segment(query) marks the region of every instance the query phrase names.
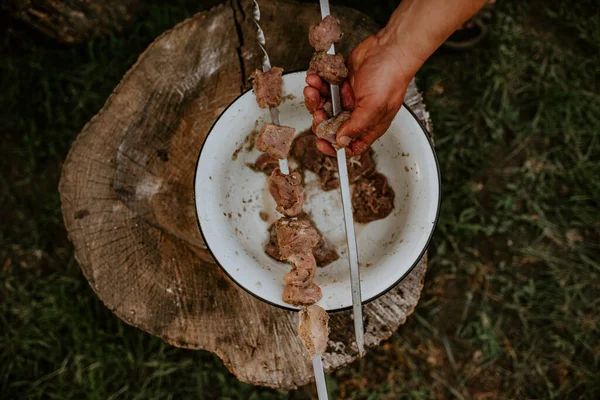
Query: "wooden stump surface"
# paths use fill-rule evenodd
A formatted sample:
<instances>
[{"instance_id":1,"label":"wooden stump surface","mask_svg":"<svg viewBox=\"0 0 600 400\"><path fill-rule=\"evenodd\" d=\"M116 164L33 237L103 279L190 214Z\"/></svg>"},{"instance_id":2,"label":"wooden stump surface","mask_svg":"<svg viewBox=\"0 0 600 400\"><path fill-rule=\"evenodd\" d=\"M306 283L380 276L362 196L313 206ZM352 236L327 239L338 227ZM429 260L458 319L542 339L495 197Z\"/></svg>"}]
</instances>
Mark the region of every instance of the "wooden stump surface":
<instances>
[{"instance_id":1,"label":"wooden stump surface","mask_svg":"<svg viewBox=\"0 0 600 400\"><path fill-rule=\"evenodd\" d=\"M198 231L192 194L195 164L203 141L216 118L248 85L247 77L261 64L261 54L256 42L250 1L235 1L200 13L176 26L156 39L127 73L99 113L88 122L76 139L66 159L59 187L65 224L84 275L105 305L121 319L176 346L215 352L241 381L277 388L291 389L313 380L312 366L297 335L297 314L268 305L251 296L228 279L209 255ZM263 26L272 63L289 71L307 68L312 51L306 38L309 26L320 19L319 5L263 0L261 6ZM405 280L385 295L364 307L367 348L375 346L392 334L414 310L422 290L426 264L426 255ZM351 312L332 313L330 343L323 361L329 373L355 360L357 356ZM345 55L364 38L378 29L364 14L352 9L334 6L333 12L341 18L345 39L339 50ZM405 100L429 128L428 115L413 81Z\"/></svg>"}]
</instances>

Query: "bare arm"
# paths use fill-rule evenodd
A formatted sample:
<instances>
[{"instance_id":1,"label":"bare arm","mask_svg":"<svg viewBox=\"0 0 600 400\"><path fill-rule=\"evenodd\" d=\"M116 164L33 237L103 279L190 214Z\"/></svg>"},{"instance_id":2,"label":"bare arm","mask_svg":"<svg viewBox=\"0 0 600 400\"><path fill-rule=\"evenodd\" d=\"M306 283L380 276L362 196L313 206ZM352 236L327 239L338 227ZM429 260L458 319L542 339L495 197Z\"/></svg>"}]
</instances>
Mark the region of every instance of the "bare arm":
<instances>
[{"instance_id":1,"label":"bare arm","mask_svg":"<svg viewBox=\"0 0 600 400\"><path fill-rule=\"evenodd\" d=\"M426 60L448 37L485 4L487 0L404 0L391 16L387 25L375 35L368 37L353 50L348 58L347 62L350 73L348 81L343 83L341 88L342 102L345 108L353 111L351 119L342 126L337 135L338 144L347 145L349 155L359 154L365 151L374 141L385 133L401 106L409 82ZM317 75L308 75L306 81L308 85L304 92L306 104L309 111L313 113L314 127L326 118L325 112L320 108L327 93L327 87ZM332 146L325 141L319 141L318 146L321 151L331 155L336 154Z\"/></svg>"}]
</instances>

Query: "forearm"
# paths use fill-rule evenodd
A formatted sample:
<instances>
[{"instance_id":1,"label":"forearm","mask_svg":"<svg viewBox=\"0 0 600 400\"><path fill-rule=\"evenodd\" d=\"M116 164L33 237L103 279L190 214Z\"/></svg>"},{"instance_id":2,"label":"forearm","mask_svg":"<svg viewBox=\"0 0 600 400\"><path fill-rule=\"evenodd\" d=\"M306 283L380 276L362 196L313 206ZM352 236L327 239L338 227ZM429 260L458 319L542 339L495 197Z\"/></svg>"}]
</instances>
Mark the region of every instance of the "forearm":
<instances>
[{"instance_id":1,"label":"forearm","mask_svg":"<svg viewBox=\"0 0 600 400\"><path fill-rule=\"evenodd\" d=\"M413 76L426 60L447 38L482 7L486 4L488 0L404 0L392 15L387 25L377 35L381 42L393 50L399 62L403 64L403 70Z\"/></svg>"}]
</instances>

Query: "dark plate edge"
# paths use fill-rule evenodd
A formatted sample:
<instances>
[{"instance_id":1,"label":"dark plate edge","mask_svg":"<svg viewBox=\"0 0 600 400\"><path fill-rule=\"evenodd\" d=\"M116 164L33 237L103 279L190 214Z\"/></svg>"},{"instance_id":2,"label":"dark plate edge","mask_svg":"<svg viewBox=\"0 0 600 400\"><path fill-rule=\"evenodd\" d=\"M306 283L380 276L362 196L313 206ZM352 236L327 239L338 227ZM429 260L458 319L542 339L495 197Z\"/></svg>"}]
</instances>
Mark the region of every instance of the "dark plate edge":
<instances>
[{"instance_id":1,"label":"dark plate edge","mask_svg":"<svg viewBox=\"0 0 600 400\"><path fill-rule=\"evenodd\" d=\"M194 176L194 189L192 193L192 197L194 204L194 210L199 231L208 251L221 270L239 287L257 299L272 306L289 311L298 312L299 309L280 305L261 297L248 289L235 280L227 271L218 260L207 241L203 231L198 213L196 199L196 186L198 167L201 155L208 137L212 132L214 127L228 110L236 101L247 93L253 89L249 88L238 96L224 109L211 126L203 142L195 165ZM403 102L403 107L407 109L421 129L427 140L431 148L436 166L438 179L438 201L435 219L432 230L422 250L413 265L397 280L386 289L377 295L361 302L363 306L379 298L387 293L403 281L413 270L421 260L427 250L433 236L436 230L439 219L441 207L442 188L441 181L441 175L438 158L432 141L427 131L419 119L407 104ZM326 311L332 313L352 310L352 305L346 307L330 310ZM305 70L286 71L281 75L286 75L301 72L305 72Z\"/></svg>"}]
</instances>

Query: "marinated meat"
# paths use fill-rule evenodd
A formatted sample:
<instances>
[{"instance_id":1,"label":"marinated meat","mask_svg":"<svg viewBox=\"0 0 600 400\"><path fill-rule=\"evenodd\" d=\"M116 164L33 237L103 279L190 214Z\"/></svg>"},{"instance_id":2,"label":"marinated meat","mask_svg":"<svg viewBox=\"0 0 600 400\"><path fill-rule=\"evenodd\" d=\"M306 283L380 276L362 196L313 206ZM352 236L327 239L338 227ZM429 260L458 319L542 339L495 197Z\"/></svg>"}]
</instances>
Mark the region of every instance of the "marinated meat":
<instances>
[{"instance_id":1,"label":"marinated meat","mask_svg":"<svg viewBox=\"0 0 600 400\"><path fill-rule=\"evenodd\" d=\"M294 140L291 151L291 156L295 158L298 163L304 168L318 174L323 165L326 156L316 148L317 137L308 132L304 132Z\"/></svg>"},{"instance_id":2,"label":"marinated meat","mask_svg":"<svg viewBox=\"0 0 600 400\"><path fill-rule=\"evenodd\" d=\"M267 154L276 159L282 159L286 158L290 150L294 135L296 129L286 126L281 126L270 123L266 123L261 128L256 140L256 148L260 151Z\"/></svg>"},{"instance_id":3,"label":"marinated meat","mask_svg":"<svg viewBox=\"0 0 600 400\"><path fill-rule=\"evenodd\" d=\"M277 234L276 223L273 223L269 229L269 241L266 246L265 249L266 254L272 258L278 261L286 261L281 255L281 253L279 249L279 245L277 239Z\"/></svg>"},{"instance_id":4,"label":"marinated meat","mask_svg":"<svg viewBox=\"0 0 600 400\"><path fill-rule=\"evenodd\" d=\"M352 203L354 211L354 220L360 223L366 223L385 218L390 214L394 207L394 200L395 194L393 190L389 185L385 176L379 173L375 173L369 177L359 179L354 188L352 195Z\"/></svg>"},{"instance_id":5,"label":"marinated meat","mask_svg":"<svg viewBox=\"0 0 600 400\"><path fill-rule=\"evenodd\" d=\"M317 24L311 26L309 32L309 41L312 47L319 51L328 51L332 44L340 41L342 36L339 24L340 24L339 19L331 15L329 15Z\"/></svg>"},{"instance_id":6,"label":"marinated meat","mask_svg":"<svg viewBox=\"0 0 600 400\"><path fill-rule=\"evenodd\" d=\"M326 191L336 189L339 187L337 163L336 159L325 155L316 148L317 137L311 134L302 134L294 141L291 151L291 155L298 163L300 167L311 171L319 175L321 188ZM362 177L369 176L376 170L376 164L373 158L374 152L371 148L370 150L358 156L348 158L348 163L349 179L352 184Z\"/></svg>"},{"instance_id":7,"label":"marinated meat","mask_svg":"<svg viewBox=\"0 0 600 400\"><path fill-rule=\"evenodd\" d=\"M331 55L324 52L318 52L312 57L307 74L316 74L329 83L339 85L348 75L348 70L345 65L344 58L341 54Z\"/></svg>"},{"instance_id":8,"label":"marinated meat","mask_svg":"<svg viewBox=\"0 0 600 400\"><path fill-rule=\"evenodd\" d=\"M320 240L319 234L309 221L300 219L293 220L282 218L276 222L277 237L280 253L282 258L288 260L291 256L311 253Z\"/></svg>"},{"instance_id":9,"label":"marinated meat","mask_svg":"<svg viewBox=\"0 0 600 400\"><path fill-rule=\"evenodd\" d=\"M321 235L321 239L317 245L313 250L315 259L318 267L322 267L326 266L340 258L336 249L333 245L325 236Z\"/></svg>"},{"instance_id":10,"label":"marinated meat","mask_svg":"<svg viewBox=\"0 0 600 400\"><path fill-rule=\"evenodd\" d=\"M324 161L323 166L319 173L320 180L320 186L324 191L328 191L339 188L339 177L337 163L337 159L332 157L327 156Z\"/></svg>"},{"instance_id":11,"label":"marinated meat","mask_svg":"<svg viewBox=\"0 0 600 400\"><path fill-rule=\"evenodd\" d=\"M329 331L328 323L329 321L329 317L326 311L322 308L315 305L311 305L299 311L299 322L298 335L306 348L311 358L312 358L316 355L322 355L325 351L327 347Z\"/></svg>"},{"instance_id":12,"label":"marinated meat","mask_svg":"<svg viewBox=\"0 0 600 400\"><path fill-rule=\"evenodd\" d=\"M253 87L258 105L262 108L273 107L277 107L280 105L282 97L282 75L283 69L278 67L272 67L269 71L263 72L259 70L255 70L251 77L253 81Z\"/></svg>"},{"instance_id":13,"label":"marinated meat","mask_svg":"<svg viewBox=\"0 0 600 400\"><path fill-rule=\"evenodd\" d=\"M294 255L288 258L288 260L294 267L291 271L284 276L283 280L288 285L293 285L303 287L308 287L314 278L316 269L316 260L312 253L307 253L309 254Z\"/></svg>"},{"instance_id":14,"label":"marinated meat","mask_svg":"<svg viewBox=\"0 0 600 400\"><path fill-rule=\"evenodd\" d=\"M278 160L267 153L262 153L257 159L254 164L249 165L254 171L267 173L267 175L271 175L274 169L279 166Z\"/></svg>"},{"instance_id":15,"label":"marinated meat","mask_svg":"<svg viewBox=\"0 0 600 400\"><path fill-rule=\"evenodd\" d=\"M296 216L302 212L303 200L301 188L302 179L300 173L290 171L289 175L282 174L280 168L275 168L268 179L269 192L274 199L277 205L277 211L287 216Z\"/></svg>"},{"instance_id":16,"label":"marinated meat","mask_svg":"<svg viewBox=\"0 0 600 400\"><path fill-rule=\"evenodd\" d=\"M283 292L282 299L285 303L290 304L296 306L302 306L311 305L315 303L321 299L322 295L320 287L314 283L312 283L306 287L302 287L291 285L285 285Z\"/></svg>"},{"instance_id":17,"label":"marinated meat","mask_svg":"<svg viewBox=\"0 0 600 400\"><path fill-rule=\"evenodd\" d=\"M343 123L350 119L351 113L347 111L343 111L335 117L329 119L320 123L317 127L316 132L317 137L325 140L331 143L337 148L339 147L336 140L336 135Z\"/></svg>"},{"instance_id":18,"label":"marinated meat","mask_svg":"<svg viewBox=\"0 0 600 400\"><path fill-rule=\"evenodd\" d=\"M373 158L374 152L371 148L365 152L358 156L355 156L348 158L348 171L350 183L354 183L363 177L367 177L372 175L376 170L376 164Z\"/></svg>"},{"instance_id":19,"label":"marinated meat","mask_svg":"<svg viewBox=\"0 0 600 400\"><path fill-rule=\"evenodd\" d=\"M294 141L291 152L292 155L302 168L309 170L319 175L321 181L320 185L323 190L327 191L339 187L337 168L337 163L335 158L327 156L320 152L316 147L317 137L309 133L301 135Z\"/></svg>"},{"instance_id":20,"label":"marinated meat","mask_svg":"<svg viewBox=\"0 0 600 400\"><path fill-rule=\"evenodd\" d=\"M318 267L323 267L328 265L332 262L337 260L339 256L335 247L326 237L321 234L314 223L307 215L303 214L298 217L300 219L305 219L311 223L311 224L316 230L319 235L320 239L318 243L312 251ZM269 241L266 246L265 249L266 254L278 261L285 261L280 252L277 237L277 232L276 225L274 222L269 229Z\"/></svg>"},{"instance_id":21,"label":"marinated meat","mask_svg":"<svg viewBox=\"0 0 600 400\"><path fill-rule=\"evenodd\" d=\"M327 100L323 105L323 110L326 114L328 118L331 118L333 115L333 108L331 100Z\"/></svg>"},{"instance_id":22,"label":"marinated meat","mask_svg":"<svg viewBox=\"0 0 600 400\"><path fill-rule=\"evenodd\" d=\"M306 214L303 214L299 216L299 220L300 219L308 221L311 225L317 232L320 238L319 243L315 246L313 250L313 254L316 260L317 266L323 267L338 259L339 256L335 247L319 230L313 220Z\"/></svg>"}]
</instances>

